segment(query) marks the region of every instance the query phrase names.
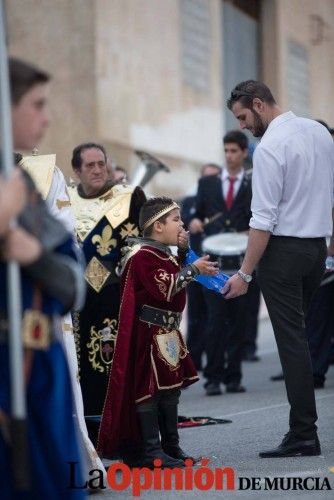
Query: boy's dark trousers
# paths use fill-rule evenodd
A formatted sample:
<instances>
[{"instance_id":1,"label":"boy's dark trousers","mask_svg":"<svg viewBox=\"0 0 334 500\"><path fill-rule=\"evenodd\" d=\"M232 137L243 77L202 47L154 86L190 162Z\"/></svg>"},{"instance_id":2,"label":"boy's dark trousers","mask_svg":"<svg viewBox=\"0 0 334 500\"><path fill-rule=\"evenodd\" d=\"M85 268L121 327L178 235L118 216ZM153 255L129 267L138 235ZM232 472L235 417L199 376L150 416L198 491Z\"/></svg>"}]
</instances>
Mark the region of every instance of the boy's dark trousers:
<instances>
[{"instance_id":1,"label":"boy's dark trousers","mask_svg":"<svg viewBox=\"0 0 334 500\"><path fill-rule=\"evenodd\" d=\"M142 445L143 451L140 465L153 466L153 459L161 459L163 467L183 467L185 458L191 458L183 452L179 445L178 425L178 405L180 393L180 389L173 389L169 390L158 391L155 396L137 405L136 410L139 422L142 438ZM160 441L159 430L161 435Z\"/></svg>"}]
</instances>

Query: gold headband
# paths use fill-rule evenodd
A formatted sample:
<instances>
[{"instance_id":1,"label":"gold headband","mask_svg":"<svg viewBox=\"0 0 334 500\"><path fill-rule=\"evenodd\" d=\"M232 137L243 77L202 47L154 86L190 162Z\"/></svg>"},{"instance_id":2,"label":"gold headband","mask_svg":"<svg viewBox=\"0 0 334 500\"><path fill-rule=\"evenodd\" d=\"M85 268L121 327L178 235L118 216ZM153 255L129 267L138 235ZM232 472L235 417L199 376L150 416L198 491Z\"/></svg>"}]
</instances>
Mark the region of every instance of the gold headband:
<instances>
[{"instance_id":1,"label":"gold headband","mask_svg":"<svg viewBox=\"0 0 334 500\"><path fill-rule=\"evenodd\" d=\"M175 202L173 202L173 203L160 211L146 221L142 228L143 232L145 230L156 221L164 215L168 213L174 209L178 209L180 208L178 204Z\"/></svg>"}]
</instances>

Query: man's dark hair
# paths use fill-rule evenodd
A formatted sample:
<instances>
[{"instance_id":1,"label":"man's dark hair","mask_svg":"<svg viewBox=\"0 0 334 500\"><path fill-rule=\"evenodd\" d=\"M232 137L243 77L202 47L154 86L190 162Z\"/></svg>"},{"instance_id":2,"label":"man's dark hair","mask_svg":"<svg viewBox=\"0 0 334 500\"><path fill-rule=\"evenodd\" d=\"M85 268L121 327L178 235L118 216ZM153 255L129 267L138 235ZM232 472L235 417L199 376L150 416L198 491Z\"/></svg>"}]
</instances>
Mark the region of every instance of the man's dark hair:
<instances>
[{"instance_id":1,"label":"man's dark hair","mask_svg":"<svg viewBox=\"0 0 334 500\"><path fill-rule=\"evenodd\" d=\"M235 143L243 150L244 150L248 148L248 139L246 135L242 132L238 130L234 130L227 132L227 133L223 138L223 144Z\"/></svg>"},{"instance_id":2,"label":"man's dark hair","mask_svg":"<svg viewBox=\"0 0 334 500\"><path fill-rule=\"evenodd\" d=\"M264 102L270 105L277 104L269 88L263 83L259 81L252 80L248 80L238 84L231 93L230 97L227 101L227 107L231 110L234 103L239 101L242 105L242 106L247 108L252 109L253 105L253 99L258 98Z\"/></svg>"},{"instance_id":3,"label":"man's dark hair","mask_svg":"<svg viewBox=\"0 0 334 500\"><path fill-rule=\"evenodd\" d=\"M82 164L82 160L81 153L88 149L96 148L97 149L101 150L104 156L105 160L106 163L107 161L107 156L105 148L101 145L96 143L84 143L75 147L72 154L71 164L73 169L81 170L80 169Z\"/></svg>"},{"instance_id":4,"label":"man's dark hair","mask_svg":"<svg viewBox=\"0 0 334 500\"><path fill-rule=\"evenodd\" d=\"M174 201L170 198L166 197L156 197L152 198L145 202L141 208L139 216L139 226L143 232L144 236L151 236L153 227L153 224L148 227L147 229L143 230L143 227L147 221L153 217L159 212L162 211L169 206L173 204ZM157 220L162 223L165 223L166 218L168 217L169 213L167 213Z\"/></svg>"},{"instance_id":5,"label":"man's dark hair","mask_svg":"<svg viewBox=\"0 0 334 500\"><path fill-rule=\"evenodd\" d=\"M9 58L9 76L11 91L11 100L13 105L17 104L24 95L34 86L38 84L46 84L50 79L50 75L36 67L19 59L13 58Z\"/></svg>"},{"instance_id":6,"label":"man's dark hair","mask_svg":"<svg viewBox=\"0 0 334 500\"><path fill-rule=\"evenodd\" d=\"M334 135L334 128L329 128L329 131L331 135Z\"/></svg>"}]
</instances>

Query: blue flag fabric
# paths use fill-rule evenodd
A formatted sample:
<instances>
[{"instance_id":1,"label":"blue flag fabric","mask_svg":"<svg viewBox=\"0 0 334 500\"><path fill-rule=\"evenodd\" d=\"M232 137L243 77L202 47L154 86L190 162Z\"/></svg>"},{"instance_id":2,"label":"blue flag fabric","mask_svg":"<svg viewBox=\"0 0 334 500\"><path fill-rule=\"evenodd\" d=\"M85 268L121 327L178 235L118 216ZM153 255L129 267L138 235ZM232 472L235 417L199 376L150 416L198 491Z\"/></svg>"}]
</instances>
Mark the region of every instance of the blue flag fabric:
<instances>
[{"instance_id":1,"label":"blue flag fabric","mask_svg":"<svg viewBox=\"0 0 334 500\"><path fill-rule=\"evenodd\" d=\"M211 277L202 275L197 275L194 279L205 287L218 293L222 293L221 292L224 286L230 277L221 271L216 275ZM191 249L187 252L186 260L186 264L191 264L196 261L200 257Z\"/></svg>"}]
</instances>

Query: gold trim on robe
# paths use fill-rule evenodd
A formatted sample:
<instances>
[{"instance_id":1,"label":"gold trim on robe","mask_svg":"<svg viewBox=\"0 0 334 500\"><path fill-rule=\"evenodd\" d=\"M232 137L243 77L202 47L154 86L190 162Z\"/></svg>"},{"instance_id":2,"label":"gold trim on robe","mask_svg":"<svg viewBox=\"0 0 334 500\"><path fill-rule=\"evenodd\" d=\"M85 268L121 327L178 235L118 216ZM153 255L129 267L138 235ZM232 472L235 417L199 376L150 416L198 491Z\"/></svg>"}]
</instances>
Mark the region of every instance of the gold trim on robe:
<instances>
[{"instance_id":1,"label":"gold trim on robe","mask_svg":"<svg viewBox=\"0 0 334 500\"><path fill-rule=\"evenodd\" d=\"M104 216L107 218L113 229L116 228L128 218L129 214L132 194L135 188L131 186L116 185L101 196L96 198L84 198L79 195L76 185L68 189L70 197L72 209L74 214L77 235L82 243L86 238L94 229Z\"/></svg>"},{"instance_id":2,"label":"gold trim on robe","mask_svg":"<svg viewBox=\"0 0 334 500\"><path fill-rule=\"evenodd\" d=\"M49 154L48 155L44 155L26 156L22 158L20 164L28 173L32 178L38 190L41 194L44 200L46 199L49 193L53 179L54 171L56 164L56 154Z\"/></svg>"}]
</instances>

